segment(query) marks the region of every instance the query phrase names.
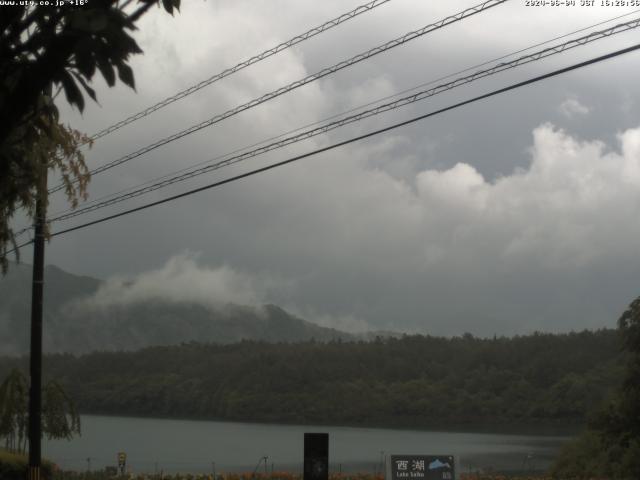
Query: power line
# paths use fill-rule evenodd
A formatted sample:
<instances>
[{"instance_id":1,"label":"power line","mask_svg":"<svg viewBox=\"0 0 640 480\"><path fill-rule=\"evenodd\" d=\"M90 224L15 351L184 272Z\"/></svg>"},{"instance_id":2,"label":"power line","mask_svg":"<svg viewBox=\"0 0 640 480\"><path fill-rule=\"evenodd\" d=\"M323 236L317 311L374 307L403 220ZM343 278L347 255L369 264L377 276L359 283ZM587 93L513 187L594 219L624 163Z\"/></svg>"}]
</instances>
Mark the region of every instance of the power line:
<instances>
[{"instance_id":1,"label":"power line","mask_svg":"<svg viewBox=\"0 0 640 480\"><path fill-rule=\"evenodd\" d=\"M127 192L133 193L146 185L150 185L213 162L229 157L254 147L265 144L303 130L363 109L389 99L398 97L405 94L450 78L513 56L543 45L550 43L593 28L640 12L640 9L608 19L553 38L487 61L466 68L384 97L330 116L283 133L237 149L185 168L147 181L132 187L129 187L113 193L82 203L87 207L121 195ZM67 209L56 214L54 220L61 216L76 210ZM33 227L27 227L18 234L23 233Z\"/></svg>"},{"instance_id":2,"label":"power line","mask_svg":"<svg viewBox=\"0 0 640 480\"><path fill-rule=\"evenodd\" d=\"M538 76L493 91L404 121L340 142L263 167L175 195L112 215L69 228L52 234L51 238L101 223L162 204L169 202L245 178L321 153L405 126L430 117L513 90L606 60L640 49L640 43L629 47L622 49Z\"/></svg>"},{"instance_id":3,"label":"power line","mask_svg":"<svg viewBox=\"0 0 640 480\"><path fill-rule=\"evenodd\" d=\"M92 135L90 140L95 140L111 133L121 128L196 92L209 85L276 54L328 30L390 1L391 0L373 0L307 31L258 54L218 73L151 106Z\"/></svg>"},{"instance_id":4,"label":"power line","mask_svg":"<svg viewBox=\"0 0 640 480\"><path fill-rule=\"evenodd\" d=\"M125 193L179 174L210 163L246 150L278 139L305 129L360 110L386 100L414 91L418 89L455 76L493 63L532 49L570 36L638 13L640 10L636 10L593 24L530 46L483 62L429 81L401 91L358 106L280 134L234 150L216 157L159 177L144 182L133 187L129 187L113 193L105 195L83 203L83 205L89 206L120 195ZM32 230L34 226L26 226L13 236L18 237ZM55 215L62 215L75 210L67 209Z\"/></svg>"},{"instance_id":5,"label":"power line","mask_svg":"<svg viewBox=\"0 0 640 480\"><path fill-rule=\"evenodd\" d=\"M490 68L478 71L471 75L422 91L324 125L272 143L247 152L236 155L220 162L183 173L122 195L51 218L50 222L62 221L122 202L165 187L245 160L319 135L358 121L414 103L477 80L492 75L530 63L613 35L631 30L640 26L640 18L638 18L579 38L526 55L510 61L498 64Z\"/></svg>"},{"instance_id":6,"label":"power line","mask_svg":"<svg viewBox=\"0 0 640 480\"><path fill-rule=\"evenodd\" d=\"M27 246L33 243L33 240L29 240L29 241L23 243L14 248L11 249L6 252L5 256L7 256L12 253L21 249L22 248Z\"/></svg>"},{"instance_id":7,"label":"power line","mask_svg":"<svg viewBox=\"0 0 640 480\"><path fill-rule=\"evenodd\" d=\"M96 175L151 151L162 146L233 116L300 87L379 54L451 24L506 2L508 0L488 0L482 3L445 18L439 21L416 30L355 56L323 69L316 73L303 78L232 109L155 142L138 150L110 162L91 171L91 175ZM52 193L58 191L65 187L61 184L48 191Z\"/></svg>"},{"instance_id":8,"label":"power line","mask_svg":"<svg viewBox=\"0 0 640 480\"><path fill-rule=\"evenodd\" d=\"M17 231L19 232L14 233L14 238L16 238L23 235L24 234L31 231L34 227L32 226L27 226Z\"/></svg>"}]
</instances>

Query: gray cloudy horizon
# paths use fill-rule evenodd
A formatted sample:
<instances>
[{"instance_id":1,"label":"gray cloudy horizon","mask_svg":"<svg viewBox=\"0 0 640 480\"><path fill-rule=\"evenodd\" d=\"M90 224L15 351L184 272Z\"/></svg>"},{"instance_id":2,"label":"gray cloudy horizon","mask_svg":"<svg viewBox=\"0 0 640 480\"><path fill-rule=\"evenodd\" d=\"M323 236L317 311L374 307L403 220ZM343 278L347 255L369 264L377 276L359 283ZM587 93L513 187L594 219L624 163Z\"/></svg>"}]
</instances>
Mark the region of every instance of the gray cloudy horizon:
<instances>
[{"instance_id":1,"label":"gray cloudy horizon","mask_svg":"<svg viewBox=\"0 0 640 480\"><path fill-rule=\"evenodd\" d=\"M446 113L430 119L207 192L53 239L47 249L46 261L74 273L104 278L123 276L134 280L140 288L131 294L205 298L207 292L197 287L210 282L217 299L253 303L275 303L311 321L349 330L368 328L455 335L467 332L482 335L574 330L612 326L630 301L640 294L640 226L636 220L640 207L640 93L637 88L640 54L631 54ZM523 1L513 0L325 78L95 177L90 186L91 199L127 188L414 86L630 11L622 8L527 8ZM364 1L219 1L183 2L182 11L173 18L158 10L144 19L136 36L145 54L134 58L137 92L96 81L99 105L89 103L83 116L60 103L64 120L90 134L234 64L358 5ZM387 4L211 86L97 142L87 156L92 168L341 60L478 3L470 1L432 2L393 0ZM411 106L187 182L81 218L87 220L151 201L400 121L503 86L636 43L639 34L635 30L462 87ZM50 212L65 210L64 202L55 196ZM127 295L112 284L111 300Z\"/></svg>"}]
</instances>

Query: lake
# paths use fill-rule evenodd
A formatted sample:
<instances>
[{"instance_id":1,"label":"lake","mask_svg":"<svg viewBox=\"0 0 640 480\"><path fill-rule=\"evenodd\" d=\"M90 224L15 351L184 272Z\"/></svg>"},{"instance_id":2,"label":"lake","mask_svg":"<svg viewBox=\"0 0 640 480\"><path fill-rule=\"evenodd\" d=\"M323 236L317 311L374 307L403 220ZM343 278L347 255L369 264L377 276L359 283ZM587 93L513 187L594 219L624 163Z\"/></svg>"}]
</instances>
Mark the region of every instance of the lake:
<instances>
[{"instance_id":1,"label":"lake","mask_svg":"<svg viewBox=\"0 0 640 480\"><path fill-rule=\"evenodd\" d=\"M281 425L98 416L84 415L82 419L82 436L69 441L43 441L43 455L59 464L62 468L74 470L98 469L117 464L117 452L127 452L127 467L134 473L174 472L210 473L214 467L217 473L235 471L253 471L266 455L268 472L272 469L300 472L302 468L304 432L329 432L331 471L352 472L356 471L373 473L380 470L384 458L392 454L455 455L457 472L464 472L491 468L498 471L531 470L539 471L548 467L554 456L569 437L556 435L525 435L403 430L368 428ZM265 463L263 459L258 471L264 471Z\"/></svg>"}]
</instances>

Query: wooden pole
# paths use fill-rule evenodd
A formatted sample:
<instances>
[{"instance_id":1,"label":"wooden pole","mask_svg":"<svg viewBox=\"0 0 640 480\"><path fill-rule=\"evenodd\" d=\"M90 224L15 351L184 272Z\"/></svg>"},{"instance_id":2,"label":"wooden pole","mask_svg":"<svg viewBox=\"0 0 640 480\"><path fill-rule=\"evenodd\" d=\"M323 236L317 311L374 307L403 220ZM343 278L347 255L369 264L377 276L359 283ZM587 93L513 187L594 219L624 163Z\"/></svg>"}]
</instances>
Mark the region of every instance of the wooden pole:
<instances>
[{"instance_id":1,"label":"wooden pole","mask_svg":"<svg viewBox=\"0 0 640 480\"><path fill-rule=\"evenodd\" d=\"M45 164L42 180L38 186L36 203L35 220L35 229L32 286L31 324L30 367L29 412L29 465L28 480L40 480L41 454L41 429L42 367L42 318L43 308L45 232L47 193L47 169Z\"/></svg>"}]
</instances>

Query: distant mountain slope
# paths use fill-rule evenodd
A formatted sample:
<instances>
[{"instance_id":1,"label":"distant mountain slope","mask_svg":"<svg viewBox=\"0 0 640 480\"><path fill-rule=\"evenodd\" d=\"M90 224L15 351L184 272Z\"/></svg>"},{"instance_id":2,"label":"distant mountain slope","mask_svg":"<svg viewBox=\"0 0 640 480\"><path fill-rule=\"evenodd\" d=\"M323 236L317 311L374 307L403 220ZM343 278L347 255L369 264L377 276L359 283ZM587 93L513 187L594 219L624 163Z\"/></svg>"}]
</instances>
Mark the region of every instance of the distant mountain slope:
<instances>
[{"instance_id":1,"label":"distant mountain slope","mask_svg":"<svg viewBox=\"0 0 640 480\"><path fill-rule=\"evenodd\" d=\"M32 269L30 265L22 264L11 264L8 274L0 279L0 353L7 354L20 354L28 351L31 304L31 281ZM78 276L67 273L55 266L48 265L44 271L45 290L44 303L45 321L49 320L66 304L74 299L87 297L96 292L102 281L90 277Z\"/></svg>"},{"instance_id":2,"label":"distant mountain slope","mask_svg":"<svg viewBox=\"0 0 640 480\"><path fill-rule=\"evenodd\" d=\"M245 339L272 342L289 342L315 339L322 342L337 339L347 340L355 338L344 332L319 326L296 317L274 305L256 307L227 304L214 308L191 302L175 302L158 298L121 305L104 305L90 300L104 282L93 278L73 275L54 266L46 266L45 271L44 326L44 349L48 352L84 353L99 350L133 350L154 345L170 345L193 341L224 343L232 343ZM28 352L29 338L31 279L31 266L12 265L7 276L0 278L0 354L19 355Z\"/></svg>"}]
</instances>

